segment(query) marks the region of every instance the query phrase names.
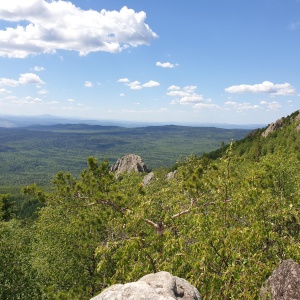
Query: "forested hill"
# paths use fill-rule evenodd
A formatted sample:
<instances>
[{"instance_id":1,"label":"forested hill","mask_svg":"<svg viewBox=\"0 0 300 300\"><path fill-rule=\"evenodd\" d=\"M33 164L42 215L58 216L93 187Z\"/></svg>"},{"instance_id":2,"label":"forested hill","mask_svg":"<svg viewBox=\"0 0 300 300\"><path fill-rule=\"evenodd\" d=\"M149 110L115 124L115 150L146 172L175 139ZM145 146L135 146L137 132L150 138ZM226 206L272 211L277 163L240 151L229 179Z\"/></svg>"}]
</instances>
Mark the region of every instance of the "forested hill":
<instances>
[{"instance_id":1,"label":"forested hill","mask_svg":"<svg viewBox=\"0 0 300 300\"><path fill-rule=\"evenodd\" d=\"M258 161L263 157L269 154L277 153L296 155L300 158L300 111L297 110L289 116L283 117L266 126L266 127L254 130L248 133L247 136L239 140L236 140L233 144L233 153L242 159L248 159ZM228 147L230 145L227 145L214 151L210 152L208 156L211 158L217 158L222 156Z\"/></svg>"},{"instance_id":2,"label":"forested hill","mask_svg":"<svg viewBox=\"0 0 300 300\"><path fill-rule=\"evenodd\" d=\"M126 128L122 127L79 124L59 124L47 126L37 125L21 128L0 128L0 155L1 171L0 178L2 185L0 192L10 191L12 187L20 187L34 182L47 186L58 171L68 171L77 175L86 165L86 159L90 156L96 157L101 160L107 159L112 163L122 156L128 153L134 153L141 156L149 168L154 169L161 167L172 167L180 157L185 157L191 154L198 155L211 151L220 147L222 143L228 144L231 139L236 140L243 138L250 131L245 129L225 129L209 127L165 126L155 126L135 128Z\"/></svg>"},{"instance_id":3,"label":"forested hill","mask_svg":"<svg viewBox=\"0 0 300 300\"><path fill-rule=\"evenodd\" d=\"M54 164L66 171L58 173L52 181L52 190L33 184L26 186L22 189L23 195L18 197L0 193L0 299L30 299L34 300L71 299L88 300L112 284L130 282L149 273L165 271L186 279L198 289L203 299L260 299L260 291L266 280L283 260L290 259L300 263L300 203L299 112L295 113L263 129L253 132L243 139L223 146L216 152L202 155L201 145L196 142L204 135L196 135L197 129L172 127L137 129L128 131L118 128L108 129L109 134L102 134L105 129L89 130L81 126L71 129L66 126L44 130L28 129L0 130L2 145L1 168L6 165L2 162L10 162L10 168L3 173L2 182L17 175L30 176L33 166L41 175ZM109 160L100 160L104 150L96 151L106 142L123 150L134 149L149 155L153 149L159 149L151 154L158 159L182 152L183 146L193 146L200 155L189 155L177 162L171 172L169 168L153 168L153 173L148 174L135 172L118 174L111 172ZM231 138L233 133L209 128L204 140L211 144L216 137L216 144ZM90 152L99 159L89 156L79 175L70 173L71 168L81 160L78 153L85 156ZM25 162L30 165L28 174L21 168ZM111 130L123 133L115 136Z\"/></svg>"}]
</instances>

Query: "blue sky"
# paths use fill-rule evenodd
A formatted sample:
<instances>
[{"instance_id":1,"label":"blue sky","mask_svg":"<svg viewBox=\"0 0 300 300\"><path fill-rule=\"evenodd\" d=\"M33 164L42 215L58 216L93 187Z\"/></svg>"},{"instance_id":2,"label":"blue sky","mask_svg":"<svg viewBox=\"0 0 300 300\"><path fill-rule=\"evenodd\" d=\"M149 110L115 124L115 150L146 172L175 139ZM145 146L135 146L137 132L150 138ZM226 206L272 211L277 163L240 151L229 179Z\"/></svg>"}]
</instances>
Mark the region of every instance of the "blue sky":
<instances>
[{"instance_id":1,"label":"blue sky","mask_svg":"<svg viewBox=\"0 0 300 300\"><path fill-rule=\"evenodd\" d=\"M46 114L103 120L120 120L175 123L195 122L202 123L261 124L269 123L300 108L300 0L187 0L183 1L165 0L83 0L61 1L31 0L0 0L0 114L27 115L37 115Z\"/></svg>"}]
</instances>

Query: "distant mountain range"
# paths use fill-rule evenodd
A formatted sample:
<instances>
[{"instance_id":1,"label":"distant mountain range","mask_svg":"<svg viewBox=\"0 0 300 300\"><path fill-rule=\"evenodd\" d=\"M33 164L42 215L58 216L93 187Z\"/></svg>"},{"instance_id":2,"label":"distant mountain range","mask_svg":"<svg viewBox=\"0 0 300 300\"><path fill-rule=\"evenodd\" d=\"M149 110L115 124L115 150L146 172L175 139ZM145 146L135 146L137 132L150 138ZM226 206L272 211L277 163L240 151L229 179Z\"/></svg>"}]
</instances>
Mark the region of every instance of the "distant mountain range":
<instances>
[{"instance_id":1,"label":"distant mountain range","mask_svg":"<svg viewBox=\"0 0 300 300\"><path fill-rule=\"evenodd\" d=\"M61 117L50 115L23 116L5 115L0 115L0 127L9 128L25 127L35 125L44 125L67 124L83 124L92 125L113 126L117 126L129 128L140 127L152 126L173 125L189 126L198 127L214 127L228 129L254 129L264 127L268 124L237 124L215 123L176 122L171 124L167 122L143 122L108 120L94 120L75 118L71 118Z\"/></svg>"}]
</instances>

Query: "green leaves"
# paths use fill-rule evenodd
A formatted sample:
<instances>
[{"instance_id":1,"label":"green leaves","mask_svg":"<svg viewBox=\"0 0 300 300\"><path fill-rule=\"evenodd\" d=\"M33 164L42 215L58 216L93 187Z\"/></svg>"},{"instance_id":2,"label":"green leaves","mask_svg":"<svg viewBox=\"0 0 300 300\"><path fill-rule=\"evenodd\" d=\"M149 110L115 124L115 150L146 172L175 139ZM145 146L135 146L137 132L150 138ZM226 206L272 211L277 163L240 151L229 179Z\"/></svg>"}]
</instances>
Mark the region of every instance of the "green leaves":
<instances>
[{"instance_id":1,"label":"green leaves","mask_svg":"<svg viewBox=\"0 0 300 300\"><path fill-rule=\"evenodd\" d=\"M35 185L24 188L25 193L45 203L40 210L37 219L23 229L15 221L3 222L1 241L0 247L8 261L13 262L18 255L25 261L19 266L29 274L30 294L36 287L37 293L43 293L45 299L54 299L56 294L63 299L89 299L108 285L136 280L147 273L164 270L185 278L198 287L204 299L256 299L263 282L281 260L288 258L300 261L299 184L299 162L296 156L277 154L269 154L256 161L243 159L235 156L235 148L223 149L223 157L211 162L207 156L200 158L193 155L177 165L175 177L167 180L167 170L161 169L154 172L154 178L149 185L143 186L141 173L122 174L117 180L110 171L108 162L89 157L87 167L77 179L69 173L59 172L53 182L53 190L46 193ZM5 205L9 198L6 194L2 198L2 216L7 209ZM163 233L158 235L158 224L163 225ZM12 276L7 266L2 266L6 273ZM13 277L8 277L11 282L15 282ZM17 240L11 240L15 233ZM35 278L34 285L30 279Z\"/></svg>"}]
</instances>

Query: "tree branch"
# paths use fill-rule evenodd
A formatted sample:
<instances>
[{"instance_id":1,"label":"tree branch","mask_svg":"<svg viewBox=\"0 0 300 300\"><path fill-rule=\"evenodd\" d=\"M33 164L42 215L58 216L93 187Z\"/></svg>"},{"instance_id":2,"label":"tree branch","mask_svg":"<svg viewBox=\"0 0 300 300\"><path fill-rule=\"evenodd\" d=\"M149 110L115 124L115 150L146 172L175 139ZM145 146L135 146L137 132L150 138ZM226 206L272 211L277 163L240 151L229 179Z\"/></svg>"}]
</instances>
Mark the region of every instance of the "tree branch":
<instances>
[{"instance_id":1,"label":"tree branch","mask_svg":"<svg viewBox=\"0 0 300 300\"><path fill-rule=\"evenodd\" d=\"M190 207L186 210L176 214L170 217L173 219L181 216L185 214L188 214L190 211L195 201L192 197L191 200Z\"/></svg>"}]
</instances>

